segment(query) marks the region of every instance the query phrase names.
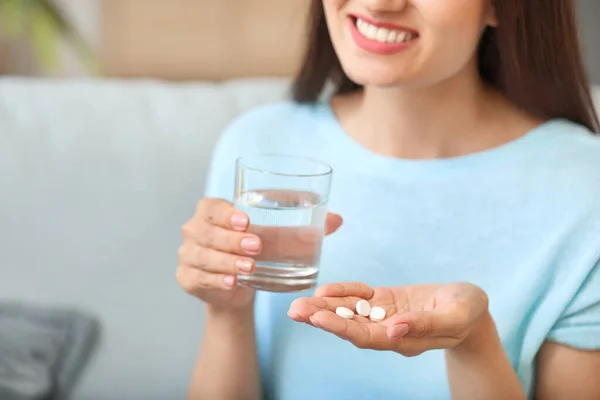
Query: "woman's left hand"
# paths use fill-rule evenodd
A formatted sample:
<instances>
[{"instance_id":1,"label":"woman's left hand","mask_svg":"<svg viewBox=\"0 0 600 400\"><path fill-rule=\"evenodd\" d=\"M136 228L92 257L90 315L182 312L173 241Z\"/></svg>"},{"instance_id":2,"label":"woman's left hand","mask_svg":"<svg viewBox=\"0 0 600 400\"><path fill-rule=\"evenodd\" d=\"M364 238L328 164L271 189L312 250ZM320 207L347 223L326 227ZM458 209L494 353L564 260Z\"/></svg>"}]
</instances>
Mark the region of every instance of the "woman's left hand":
<instances>
[{"instance_id":1,"label":"woman's left hand","mask_svg":"<svg viewBox=\"0 0 600 400\"><path fill-rule=\"evenodd\" d=\"M289 317L298 322L303 322L336 335L341 338L349 341L359 348L378 350L391 350L406 356L415 356L429 350L454 348L466 340L488 313L488 297L482 289L474 285L466 283L457 283L441 285L415 285L395 287L379 287L373 288L361 283L337 283L325 285L317 289L313 297L299 298L293 302L288 312ZM356 314L355 305L360 298L369 301L371 307L378 306L386 310L386 318L381 322L373 322ZM341 306L349 308L355 312L353 319L344 319L335 313L336 308Z\"/></svg>"}]
</instances>

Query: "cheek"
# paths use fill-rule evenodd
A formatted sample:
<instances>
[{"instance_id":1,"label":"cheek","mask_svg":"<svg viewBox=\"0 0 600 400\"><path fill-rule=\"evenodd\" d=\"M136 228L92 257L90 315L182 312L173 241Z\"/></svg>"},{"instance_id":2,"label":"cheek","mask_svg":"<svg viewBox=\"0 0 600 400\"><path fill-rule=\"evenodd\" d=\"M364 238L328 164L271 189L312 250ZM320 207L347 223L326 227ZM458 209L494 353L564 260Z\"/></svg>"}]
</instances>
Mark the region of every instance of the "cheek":
<instances>
[{"instance_id":1,"label":"cheek","mask_svg":"<svg viewBox=\"0 0 600 400\"><path fill-rule=\"evenodd\" d=\"M348 1L349 0L324 0L322 1L324 10L327 15L332 15L340 12L345 6Z\"/></svg>"},{"instance_id":2,"label":"cheek","mask_svg":"<svg viewBox=\"0 0 600 400\"><path fill-rule=\"evenodd\" d=\"M323 0L323 3L327 24L331 39L335 45L342 39L340 39L343 34L343 30L342 11L346 4L348 0Z\"/></svg>"},{"instance_id":3,"label":"cheek","mask_svg":"<svg viewBox=\"0 0 600 400\"><path fill-rule=\"evenodd\" d=\"M330 7L335 8L338 10L339 10L349 1L347 0L323 0L324 6L326 7Z\"/></svg>"},{"instance_id":4,"label":"cheek","mask_svg":"<svg viewBox=\"0 0 600 400\"><path fill-rule=\"evenodd\" d=\"M422 22L423 43L429 50L445 57L452 57L455 62L461 63L466 58L471 56L479 41L485 25L485 3L481 0L448 0L444 1L434 0L414 0L414 4L418 8Z\"/></svg>"},{"instance_id":5,"label":"cheek","mask_svg":"<svg viewBox=\"0 0 600 400\"><path fill-rule=\"evenodd\" d=\"M483 0L448 0L444 1L434 0L413 0L413 4L420 14L424 28L434 31L446 32L448 31L470 33L476 36L485 24L485 18L488 2Z\"/></svg>"}]
</instances>

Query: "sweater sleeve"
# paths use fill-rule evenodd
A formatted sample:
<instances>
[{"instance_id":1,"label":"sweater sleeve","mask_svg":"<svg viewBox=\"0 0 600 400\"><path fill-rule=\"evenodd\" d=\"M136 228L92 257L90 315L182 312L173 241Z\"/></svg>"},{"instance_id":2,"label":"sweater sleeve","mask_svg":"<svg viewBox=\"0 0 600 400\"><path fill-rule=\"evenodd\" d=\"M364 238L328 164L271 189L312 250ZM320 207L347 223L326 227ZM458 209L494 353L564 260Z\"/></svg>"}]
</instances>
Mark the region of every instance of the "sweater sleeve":
<instances>
[{"instance_id":1,"label":"sweater sleeve","mask_svg":"<svg viewBox=\"0 0 600 400\"><path fill-rule=\"evenodd\" d=\"M573 347L585 350L600 350L600 260L590 271L580 288L573 299L549 333L547 339Z\"/></svg>"}]
</instances>

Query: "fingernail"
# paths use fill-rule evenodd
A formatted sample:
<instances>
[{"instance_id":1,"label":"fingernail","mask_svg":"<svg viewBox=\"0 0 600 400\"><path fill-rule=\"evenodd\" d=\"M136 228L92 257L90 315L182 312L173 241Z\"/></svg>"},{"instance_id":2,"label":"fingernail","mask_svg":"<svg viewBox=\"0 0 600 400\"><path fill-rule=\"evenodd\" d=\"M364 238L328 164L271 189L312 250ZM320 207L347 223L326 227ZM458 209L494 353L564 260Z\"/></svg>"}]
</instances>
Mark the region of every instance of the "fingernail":
<instances>
[{"instance_id":1,"label":"fingernail","mask_svg":"<svg viewBox=\"0 0 600 400\"><path fill-rule=\"evenodd\" d=\"M238 269L242 272L248 273L253 271L252 270L253 265L252 261L245 259L240 259L236 261L236 265Z\"/></svg>"},{"instance_id":2,"label":"fingernail","mask_svg":"<svg viewBox=\"0 0 600 400\"><path fill-rule=\"evenodd\" d=\"M240 212L237 212L232 215L231 220L232 227L239 230L243 230L247 228L249 222L248 217L244 214Z\"/></svg>"},{"instance_id":3,"label":"fingernail","mask_svg":"<svg viewBox=\"0 0 600 400\"><path fill-rule=\"evenodd\" d=\"M292 319L297 321L301 319L300 318L298 314L296 313L294 313L288 310L287 315Z\"/></svg>"},{"instance_id":4,"label":"fingernail","mask_svg":"<svg viewBox=\"0 0 600 400\"><path fill-rule=\"evenodd\" d=\"M393 326L391 330L389 336L392 339L397 339L406 335L409 331L409 325L405 324L400 324Z\"/></svg>"},{"instance_id":5,"label":"fingernail","mask_svg":"<svg viewBox=\"0 0 600 400\"><path fill-rule=\"evenodd\" d=\"M235 283L235 279L233 276L229 276L229 275L224 277L224 281L225 285L229 287L233 287Z\"/></svg>"},{"instance_id":6,"label":"fingernail","mask_svg":"<svg viewBox=\"0 0 600 400\"><path fill-rule=\"evenodd\" d=\"M244 250L251 252L258 252L260 249L260 242L258 239L254 238L245 238L241 241L241 245Z\"/></svg>"},{"instance_id":7,"label":"fingernail","mask_svg":"<svg viewBox=\"0 0 600 400\"><path fill-rule=\"evenodd\" d=\"M309 319L312 324L316 327L321 327L317 324L319 323L315 320L317 319L312 317L314 316L310 316Z\"/></svg>"}]
</instances>

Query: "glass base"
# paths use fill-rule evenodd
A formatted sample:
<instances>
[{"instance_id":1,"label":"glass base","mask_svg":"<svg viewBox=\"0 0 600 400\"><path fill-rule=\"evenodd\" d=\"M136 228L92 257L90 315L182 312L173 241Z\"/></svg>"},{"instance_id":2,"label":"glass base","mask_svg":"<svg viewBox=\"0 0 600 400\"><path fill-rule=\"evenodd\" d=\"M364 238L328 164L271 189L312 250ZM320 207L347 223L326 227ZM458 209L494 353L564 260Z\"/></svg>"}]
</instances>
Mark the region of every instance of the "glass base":
<instances>
[{"instance_id":1,"label":"glass base","mask_svg":"<svg viewBox=\"0 0 600 400\"><path fill-rule=\"evenodd\" d=\"M238 275L238 284L247 287L262 291L285 293L290 292L299 292L311 289L315 287L317 283L318 271L318 266L314 265L303 265L284 263L266 263L262 262L257 264L254 274L248 275Z\"/></svg>"}]
</instances>

